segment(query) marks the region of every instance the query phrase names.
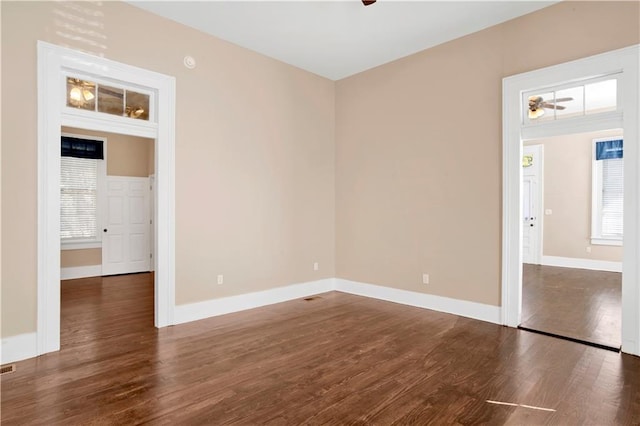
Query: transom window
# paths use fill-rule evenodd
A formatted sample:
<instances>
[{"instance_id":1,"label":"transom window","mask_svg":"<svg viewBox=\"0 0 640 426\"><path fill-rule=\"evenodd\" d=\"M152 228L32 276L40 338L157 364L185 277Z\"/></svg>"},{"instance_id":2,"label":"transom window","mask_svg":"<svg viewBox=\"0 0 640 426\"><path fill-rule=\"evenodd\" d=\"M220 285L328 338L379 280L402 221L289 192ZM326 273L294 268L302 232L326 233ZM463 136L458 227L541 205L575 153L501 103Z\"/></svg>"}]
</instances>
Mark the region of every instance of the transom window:
<instances>
[{"instance_id":1,"label":"transom window","mask_svg":"<svg viewBox=\"0 0 640 426\"><path fill-rule=\"evenodd\" d=\"M69 107L114 115L122 116L135 119L149 121L150 119L150 94L142 93L137 91L70 76L66 76L66 105Z\"/></svg>"},{"instance_id":2,"label":"transom window","mask_svg":"<svg viewBox=\"0 0 640 426\"><path fill-rule=\"evenodd\" d=\"M618 91L617 76L609 76L591 79L584 81L542 90L528 92L523 94L523 111L525 112L524 123L533 123L546 122L607 112L616 111L618 106Z\"/></svg>"}]
</instances>

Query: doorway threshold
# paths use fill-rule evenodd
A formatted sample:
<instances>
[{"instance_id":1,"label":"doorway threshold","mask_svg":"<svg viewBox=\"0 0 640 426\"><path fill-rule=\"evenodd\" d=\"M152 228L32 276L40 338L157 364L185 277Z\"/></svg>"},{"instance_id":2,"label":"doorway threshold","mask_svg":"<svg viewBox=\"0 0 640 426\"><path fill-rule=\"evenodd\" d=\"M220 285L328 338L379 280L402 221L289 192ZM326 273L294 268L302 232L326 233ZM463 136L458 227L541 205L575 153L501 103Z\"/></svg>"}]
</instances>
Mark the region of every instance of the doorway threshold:
<instances>
[{"instance_id":1,"label":"doorway threshold","mask_svg":"<svg viewBox=\"0 0 640 426\"><path fill-rule=\"evenodd\" d=\"M583 340L553 333L529 328L528 327L518 326L517 328L521 330L543 335L544 335L561 339L590 346L618 353L621 351L621 347L616 347L593 342Z\"/></svg>"}]
</instances>

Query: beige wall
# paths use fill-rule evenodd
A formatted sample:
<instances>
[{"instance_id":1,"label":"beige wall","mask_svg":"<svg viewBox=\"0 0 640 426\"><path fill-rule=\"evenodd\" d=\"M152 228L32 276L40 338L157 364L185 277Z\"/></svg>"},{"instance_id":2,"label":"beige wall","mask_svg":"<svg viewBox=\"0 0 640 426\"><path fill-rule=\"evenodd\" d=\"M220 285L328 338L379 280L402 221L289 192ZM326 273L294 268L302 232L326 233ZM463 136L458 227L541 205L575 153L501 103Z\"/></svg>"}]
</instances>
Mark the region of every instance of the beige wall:
<instances>
[{"instance_id":1,"label":"beige wall","mask_svg":"<svg viewBox=\"0 0 640 426\"><path fill-rule=\"evenodd\" d=\"M155 140L152 140L146 145L147 149L146 157L147 161L147 172L149 176L154 175L155 173Z\"/></svg>"},{"instance_id":2,"label":"beige wall","mask_svg":"<svg viewBox=\"0 0 640 426\"><path fill-rule=\"evenodd\" d=\"M62 126L61 132L78 135L103 137L107 138L107 176L123 176L146 177L154 173L154 148L155 140L139 137L67 127ZM101 264L101 249L88 249L84 250L61 250L61 268L95 265Z\"/></svg>"},{"instance_id":3,"label":"beige wall","mask_svg":"<svg viewBox=\"0 0 640 426\"><path fill-rule=\"evenodd\" d=\"M525 142L525 145L544 145L544 209L551 209L552 215L542 215L544 222L543 255L622 262L622 247L597 245L591 245L592 162L593 139L621 135L621 130L596 132L570 135ZM589 254L586 250L587 246L592 250Z\"/></svg>"},{"instance_id":4,"label":"beige wall","mask_svg":"<svg viewBox=\"0 0 640 426\"><path fill-rule=\"evenodd\" d=\"M76 267L96 265L100 265L102 262L102 252L100 248L93 249L69 250L61 250L61 267Z\"/></svg>"},{"instance_id":5,"label":"beige wall","mask_svg":"<svg viewBox=\"0 0 640 426\"><path fill-rule=\"evenodd\" d=\"M156 141L150 139L130 137L119 135L114 135L108 134L108 145L107 176L122 176L147 177L154 172L149 167L154 155L152 150Z\"/></svg>"},{"instance_id":6,"label":"beige wall","mask_svg":"<svg viewBox=\"0 0 640 426\"><path fill-rule=\"evenodd\" d=\"M146 177L154 173L154 150L155 140L146 138L124 135L113 133L88 130L62 126L61 132L87 136L107 137L107 175L112 176L121 176Z\"/></svg>"},{"instance_id":7,"label":"beige wall","mask_svg":"<svg viewBox=\"0 0 640 426\"><path fill-rule=\"evenodd\" d=\"M635 44L640 41L639 2L563 2L542 10L336 82L336 275L342 278L495 305L500 303L501 179L501 84L503 77ZM423 272L430 273L430 285L421 284ZM544 31L553 27L553 36Z\"/></svg>"},{"instance_id":8,"label":"beige wall","mask_svg":"<svg viewBox=\"0 0 640 426\"><path fill-rule=\"evenodd\" d=\"M2 2L2 243L21 241L2 253L2 337L36 330L36 182L37 170L36 39L99 54L114 60L175 76L177 89L176 116L176 303L183 304L335 276L334 265L334 88L333 82L204 34L120 2L85 2L73 5L62 2ZM67 14L98 20L99 37L86 44L81 33L66 37L70 30L61 26ZM182 65L185 54L196 58L198 66L191 71ZM224 286L215 284L217 274L225 274ZM318 262L321 270L313 272L313 262ZM140 37L140 28L151 37Z\"/></svg>"}]
</instances>

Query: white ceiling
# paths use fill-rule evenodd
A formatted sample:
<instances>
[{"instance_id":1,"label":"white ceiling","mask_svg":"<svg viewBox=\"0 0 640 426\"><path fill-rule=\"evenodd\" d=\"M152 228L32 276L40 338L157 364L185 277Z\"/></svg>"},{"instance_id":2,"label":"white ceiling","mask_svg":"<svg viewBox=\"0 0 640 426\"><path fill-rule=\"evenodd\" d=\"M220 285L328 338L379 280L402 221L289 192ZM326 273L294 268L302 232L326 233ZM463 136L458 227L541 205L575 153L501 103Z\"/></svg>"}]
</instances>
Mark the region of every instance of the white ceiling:
<instances>
[{"instance_id":1,"label":"white ceiling","mask_svg":"<svg viewBox=\"0 0 640 426\"><path fill-rule=\"evenodd\" d=\"M324 1L128 1L133 5L260 53L333 80L337 80L425 49L551 5L558 1L420 1L378 0L375 4L365 7L360 0Z\"/></svg>"}]
</instances>

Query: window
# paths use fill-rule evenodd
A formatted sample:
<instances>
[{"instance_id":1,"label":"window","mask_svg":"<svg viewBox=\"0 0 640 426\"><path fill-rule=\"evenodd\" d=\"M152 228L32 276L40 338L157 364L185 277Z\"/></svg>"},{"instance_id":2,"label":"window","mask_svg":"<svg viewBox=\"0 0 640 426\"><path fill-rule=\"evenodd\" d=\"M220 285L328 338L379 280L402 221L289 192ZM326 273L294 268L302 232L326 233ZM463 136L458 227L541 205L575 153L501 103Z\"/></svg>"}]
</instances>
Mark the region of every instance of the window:
<instances>
[{"instance_id":1,"label":"window","mask_svg":"<svg viewBox=\"0 0 640 426\"><path fill-rule=\"evenodd\" d=\"M93 81L86 80L78 77L66 76L66 105L73 108L99 112L141 120L150 121L150 110L151 98L150 94L123 88L114 87Z\"/></svg>"},{"instance_id":2,"label":"window","mask_svg":"<svg viewBox=\"0 0 640 426\"><path fill-rule=\"evenodd\" d=\"M623 140L620 136L615 138L595 139L593 143L592 218L592 232L591 243L605 245L622 245L623 235L624 173Z\"/></svg>"},{"instance_id":3,"label":"window","mask_svg":"<svg viewBox=\"0 0 640 426\"><path fill-rule=\"evenodd\" d=\"M87 139L73 135L63 135L61 143L60 207L60 238L63 249L75 249L100 247L101 235L99 231L100 222L101 192L102 183L105 182L106 170L104 158L104 140Z\"/></svg>"},{"instance_id":4,"label":"window","mask_svg":"<svg viewBox=\"0 0 640 426\"><path fill-rule=\"evenodd\" d=\"M615 74L603 77L594 78L578 83L573 83L543 90L523 93L523 103L525 115L524 124L539 123L608 112L617 111L618 107L617 96L618 86Z\"/></svg>"}]
</instances>

